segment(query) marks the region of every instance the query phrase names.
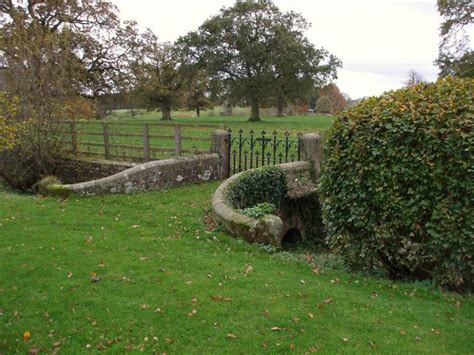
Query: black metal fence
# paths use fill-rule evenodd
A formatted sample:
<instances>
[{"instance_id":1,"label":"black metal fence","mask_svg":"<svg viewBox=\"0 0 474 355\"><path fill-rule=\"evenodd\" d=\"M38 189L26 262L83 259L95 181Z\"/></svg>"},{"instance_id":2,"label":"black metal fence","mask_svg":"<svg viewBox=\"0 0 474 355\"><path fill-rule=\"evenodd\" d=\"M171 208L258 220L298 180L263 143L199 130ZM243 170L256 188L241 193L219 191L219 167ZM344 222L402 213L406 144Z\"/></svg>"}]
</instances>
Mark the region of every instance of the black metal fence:
<instances>
[{"instance_id":1,"label":"black metal fence","mask_svg":"<svg viewBox=\"0 0 474 355\"><path fill-rule=\"evenodd\" d=\"M273 165L291 162L299 161L301 153L301 132L293 136L287 131L279 134L278 132L268 133L263 129L260 133L250 130L247 134L241 129L233 135L232 130L228 130L230 142L229 149L229 171L231 175L250 169L268 165Z\"/></svg>"}]
</instances>

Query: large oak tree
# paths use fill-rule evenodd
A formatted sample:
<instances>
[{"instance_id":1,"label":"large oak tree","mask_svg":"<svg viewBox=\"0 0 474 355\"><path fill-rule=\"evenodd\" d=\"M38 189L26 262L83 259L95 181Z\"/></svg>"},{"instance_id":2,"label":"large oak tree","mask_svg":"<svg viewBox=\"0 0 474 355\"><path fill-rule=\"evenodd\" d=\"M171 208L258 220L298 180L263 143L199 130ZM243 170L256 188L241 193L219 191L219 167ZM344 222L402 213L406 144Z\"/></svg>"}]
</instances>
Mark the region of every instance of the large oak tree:
<instances>
[{"instance_id":1,"label":"large oak tree","mask_svg":"<svg viewBox=\"0 0 474 355\"><path fill-rule=\"evenodd\" d=\"M229 92L233 101L244 100L251 105L251 121L260 120L259 106L269 103L276 96L283 104L297 96L303 96L314 83L335 75L336 67L341 64L336 58L323 50L318 50L303 36L308 24L302 16L293 12L283 13L273 4L238 3L233 7L221 9L220 14L211 18L202 24L198 30L180 38L177 43L188 56L190 62L202 65L215 80L222 81Z\"/></svg>"},{"instance_id":2,"label":"large oak tree","mask_svg":"<svg viewBox=\"0 0 474 355\"><path fill-rule=\"evenodd\" d=\"M149 109L161 109L162 115L162 120L171 120L171 110L182 106L185 99L185 76L183 72L184 69L179 54L170 43L160 43L157 38L151 31L147 31L142 37L140 50L137 54L136 59L131 66L131 70L135 95L138 102Z\"/></svg>"}]
</instances>

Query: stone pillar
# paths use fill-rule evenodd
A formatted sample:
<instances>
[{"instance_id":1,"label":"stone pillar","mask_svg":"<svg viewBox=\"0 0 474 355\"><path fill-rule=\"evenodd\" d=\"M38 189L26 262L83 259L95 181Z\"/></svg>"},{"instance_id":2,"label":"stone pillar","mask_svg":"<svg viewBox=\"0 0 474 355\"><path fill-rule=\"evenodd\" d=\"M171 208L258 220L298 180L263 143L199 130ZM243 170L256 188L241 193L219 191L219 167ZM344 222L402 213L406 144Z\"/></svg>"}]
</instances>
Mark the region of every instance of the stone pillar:
<instances>
[{"instance_id":1,"label":"stone pillar","mask_svg":"<svg viewBox=\"0 0 474 355\"><path fill-rule=\"evenodd\" d=\"M310 161L314 166L315 172L318 177L320 173L320 168L322 155L321 140L319 135L315 133L310 133L302 135L301 140L301 160Z\"/></svg>"},{"instance_id":2,"label":"stone pillar","mask_svg":"<svg viewBox=\"0 0 474 355\"><path fill-rule=\"evenodd\" d=\"M230 146L229 133L224 130L217 130L212 133L211 153L215 153L219 154L220 160L219 165L218 178L221 179L228 178L230 174Z\"/></svg>"}]
</instances>

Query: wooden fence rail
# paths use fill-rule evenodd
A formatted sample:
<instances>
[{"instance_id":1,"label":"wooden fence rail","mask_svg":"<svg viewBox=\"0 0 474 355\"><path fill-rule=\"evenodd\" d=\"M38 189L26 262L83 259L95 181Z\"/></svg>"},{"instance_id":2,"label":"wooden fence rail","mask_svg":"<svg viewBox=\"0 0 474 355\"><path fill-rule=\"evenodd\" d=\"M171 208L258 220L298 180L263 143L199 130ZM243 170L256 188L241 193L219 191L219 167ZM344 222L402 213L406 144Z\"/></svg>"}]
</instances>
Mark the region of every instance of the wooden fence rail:
<instances>
[{"instance_id":1,"label":"wooden fence rail","mask_svg":"<svg viewBox=\"0 0 474 355\"><path fill-rule=\"evenodd\" d=\"M124 158L127 160L151 161L154 157L153 153L174 153L174 156L179 157L184 153L194 154L205 153L205 150L183 148L183 141L188 142L207 142L210 144L212 131L218 129L226 129L225 125L198 124L176 123L122 123L94 122L87 121L83 122L64 122L67 128L66 133L71 139L64 142L70 146L70 149L65 149L65 152L70 153L77 157L81 155L103 157L108 160L115 158ZM154 146L151 139L169 140L175 147L168 147ZM183 129L192 129L196 130L205 129L205 136L199 136L194 133L183 135ZM174 134L160 134L152 133L152 128L156 129L163 128L174 129ZM115 143L113 139L115 137L128 138L136 140L131 144ZM123 128L129 130L133 127L137 127L141 132L119 132L118 129ZM141 156L124 154L129 151L142 152ZM111 151L121 149L124 151L123 157ZM100 127L100 132L89 128L94 125ZM91 151L90 147L101 148L100 151ZM86 125L86 130L80 130L79 126ZM141 143L139 146L136 142L137 138L141 138ZM89 137L91 141L85 141L83 138ZM88 152L80 148L89 147ZM96 142L94 137L98 137ZM101 141L99 137L104 137Z\"/></svg>"}]
</instances>

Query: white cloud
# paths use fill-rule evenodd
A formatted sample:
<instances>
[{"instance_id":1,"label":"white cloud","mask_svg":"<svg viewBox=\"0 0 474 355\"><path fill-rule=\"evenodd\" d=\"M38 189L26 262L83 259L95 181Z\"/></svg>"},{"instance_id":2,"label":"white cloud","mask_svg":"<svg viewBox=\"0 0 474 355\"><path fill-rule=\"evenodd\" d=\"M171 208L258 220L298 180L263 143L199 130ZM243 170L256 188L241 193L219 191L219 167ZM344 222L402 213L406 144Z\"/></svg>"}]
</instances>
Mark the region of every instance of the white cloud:
<instances>
[{"instance_id":1,"label":"white cloud","mask_svg":"<svg viewBox=\"0 0 474 355\"><path fill-rule=\"evenodd\" d=\"M439 37L440 18L436 9L436 0L415 1L411 0L386 1L382 0L299 0L295 1L281 0L273 0L284 11L291 10L302 13L313 25L307 35L316 46L324 47L343 61L344 68L339 71L337 83L341 90L347 93L353 98L380 94L384 91L400 87L406 78L409 68L420 72L427 80L436 80L437 68L432 65L437 56ZM174 41L181 35L196 29L204 20L218 13L221 6L232 6L235 0L194 0L113 0L118 6L124 18L137 20L141 28L150 27L162 41Z\"/></svg>"}]
</instances>

